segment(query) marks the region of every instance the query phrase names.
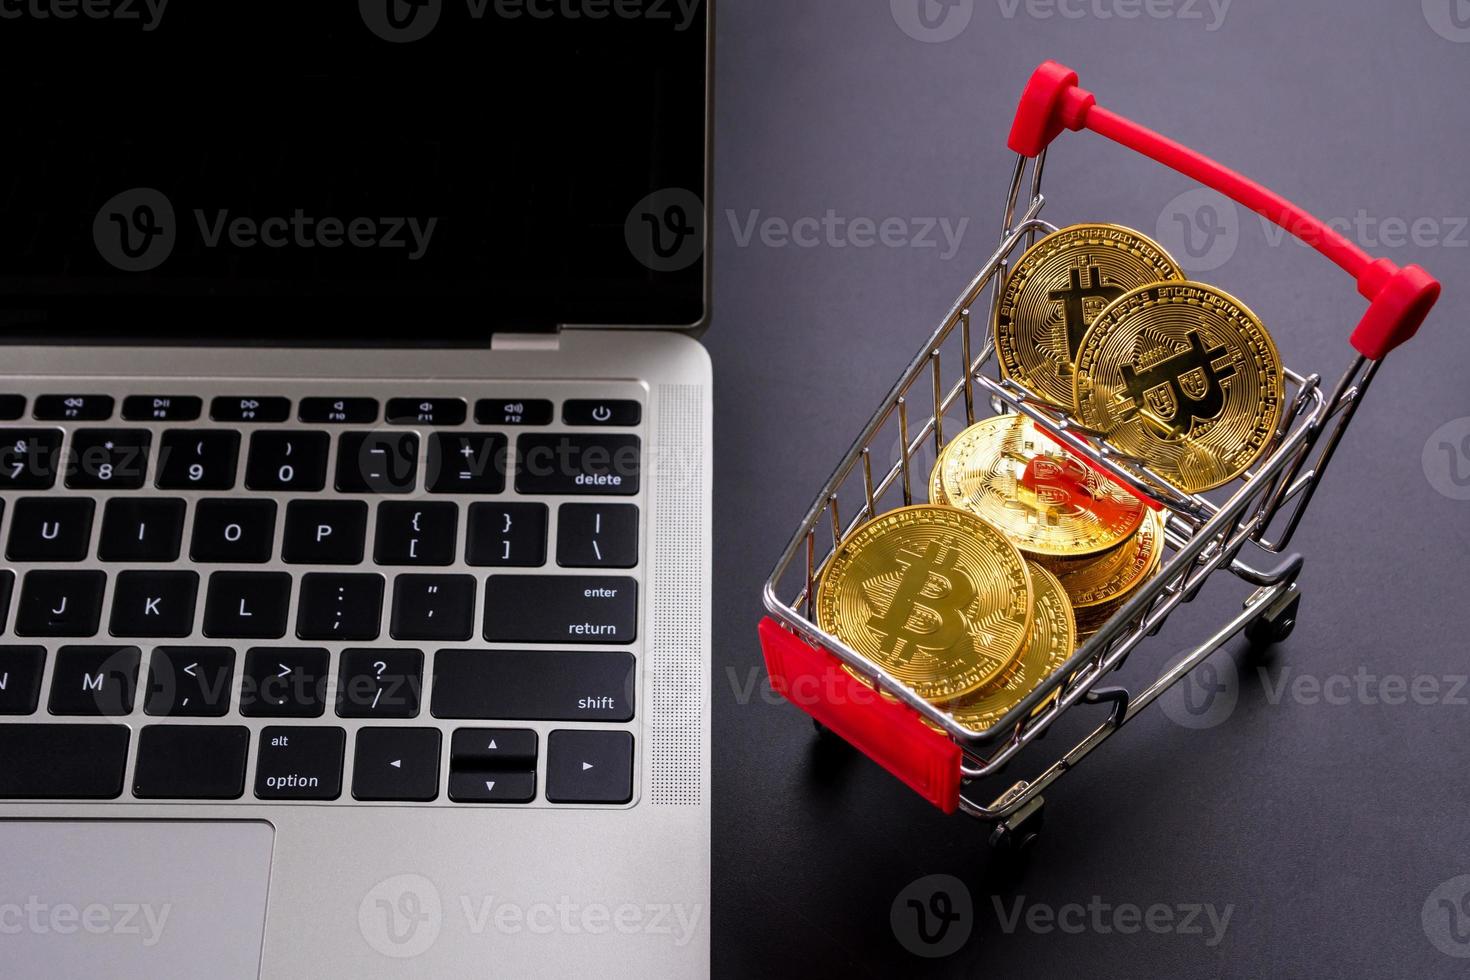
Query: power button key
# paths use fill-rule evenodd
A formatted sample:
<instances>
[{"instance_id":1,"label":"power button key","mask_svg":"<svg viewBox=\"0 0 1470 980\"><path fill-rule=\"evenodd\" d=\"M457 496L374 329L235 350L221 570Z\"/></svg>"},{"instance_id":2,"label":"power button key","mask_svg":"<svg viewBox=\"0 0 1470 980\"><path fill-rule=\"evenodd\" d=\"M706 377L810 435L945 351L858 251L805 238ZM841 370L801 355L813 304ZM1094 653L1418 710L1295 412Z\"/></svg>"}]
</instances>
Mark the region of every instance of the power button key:
<instances>
[{"instance_id":1,"label":"power button key","mask_svg":"<svg viewBox=\"0 0 1470 980\"><path fill-rule=\"evenodd\" d=\"M641 403L631 400L573 400L563 402L563 422L572 426L637 426L641 420Z\"/></svg>"}]
</instances>

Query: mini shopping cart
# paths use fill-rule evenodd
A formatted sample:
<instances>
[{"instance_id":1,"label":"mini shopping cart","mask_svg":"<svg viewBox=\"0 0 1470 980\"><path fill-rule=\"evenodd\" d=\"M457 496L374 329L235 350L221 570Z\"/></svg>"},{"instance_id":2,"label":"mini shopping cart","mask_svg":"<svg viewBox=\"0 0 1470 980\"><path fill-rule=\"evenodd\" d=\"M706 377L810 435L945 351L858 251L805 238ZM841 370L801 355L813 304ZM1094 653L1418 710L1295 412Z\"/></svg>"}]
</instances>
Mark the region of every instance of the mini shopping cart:
<instances>
[{"instance_id":1,"label":"mini shopping cart","mask_svg":"<svg viewBox=\"0 0 1470 980\"><path fill-rule=\"evenodd\" d=\"M1301 556L1284 554L1341 438L1388 352L1413 337L1438 298L1441 286L1421 268L1375 259L1297 206L1219 164L1099 106L1070 69L1049 61L1038 68L1024 89L1008 143L1018 155L1005 208L1002 240L886 397L817 497L765 584L760 636L771 685L825 729L847 740L946 813L959 810L996 825L990 841L999 848L1022 848L1034 841L1042 820L1042 792L1239 631L1261 645L1286 639L1298 617ZM1267 451L1223 501L1175 490L1138 459L1127 457L1016 382L987 376L993 348L989 328L1008 264L1017 250L1056 228L1040 218L1046 148L1063 131L1086 129L1156 160L1257 212L1311 245L1353 277L1370 306L1350 338L1357 355L1329 392L1317 375L1286 370L1287 394L1282 421ZM1131 490L1166 518L1163 567L1058 669L987 730L973 733L902 685L896 678L817 626L814 614L815 585L836 546L866 520L923 492L928 472L924 459L976 418L976 404L1024 414L1078 456ZM1137 691L1100 684L1183 603L1191 601L1212 574L1223 569L1253 587L1240 612ZM1105 707L1105 719L1034 778L1016 782L989 803L979 793L981 780L995 775L1078 702ZM844 669L844 665L892 697L881 697ZM1019 210L1029 172L1029 201Z\"/></svg>"}]
</instances>

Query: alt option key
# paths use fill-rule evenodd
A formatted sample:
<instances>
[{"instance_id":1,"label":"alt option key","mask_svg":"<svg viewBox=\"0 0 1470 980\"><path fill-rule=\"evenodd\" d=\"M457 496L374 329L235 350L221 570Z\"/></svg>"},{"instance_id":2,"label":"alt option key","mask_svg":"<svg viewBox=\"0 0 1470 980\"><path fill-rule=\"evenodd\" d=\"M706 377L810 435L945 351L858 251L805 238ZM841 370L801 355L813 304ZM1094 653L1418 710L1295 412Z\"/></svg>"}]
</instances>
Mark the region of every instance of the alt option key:
<instances>
[{"instance_id":1,"label":"alt option key","mask_svg":"<svg viewBox=\"0 0 1470 980\"><path fill-rule=\"evenodd\" d=\"M255 790L258 799L317 800L333 800L340 797L345 736L342 728L267 726L260 733Z\"/></svg>"}]
</instances>

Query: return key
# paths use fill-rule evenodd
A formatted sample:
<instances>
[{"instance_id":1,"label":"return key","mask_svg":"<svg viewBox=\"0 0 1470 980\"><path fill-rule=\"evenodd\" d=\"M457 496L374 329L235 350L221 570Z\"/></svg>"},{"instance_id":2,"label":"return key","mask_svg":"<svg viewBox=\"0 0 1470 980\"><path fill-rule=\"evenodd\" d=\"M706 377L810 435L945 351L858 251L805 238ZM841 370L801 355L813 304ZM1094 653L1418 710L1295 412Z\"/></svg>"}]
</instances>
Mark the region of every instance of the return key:
<instances>
[{"instance_id":1,"label":"return key","mask_svg":"<svg viewBox=\"0 0 1470 980\"><path fill-rule=\"evenodd\" d=\"M634 642L637 632L637 581L629 577L525 575L492 575L487 579L484 636L489 642L623 644Z\"/></svg>"}]
</instances>

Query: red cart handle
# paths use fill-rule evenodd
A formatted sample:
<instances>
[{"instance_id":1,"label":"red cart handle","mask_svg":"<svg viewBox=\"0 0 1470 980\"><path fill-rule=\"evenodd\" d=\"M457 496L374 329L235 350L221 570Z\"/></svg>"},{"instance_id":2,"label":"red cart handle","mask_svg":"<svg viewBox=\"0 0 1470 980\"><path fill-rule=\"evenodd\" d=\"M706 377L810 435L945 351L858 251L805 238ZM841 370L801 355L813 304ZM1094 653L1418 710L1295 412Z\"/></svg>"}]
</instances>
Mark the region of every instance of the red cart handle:
<instances>
[{"instance_id":1,"label":"red cart handle","mask_svg":"<svg viewBox=\"0 0 1470 980\"><path fill-rule=\"evenodd\" d=\"M1008 143L1012 150L1029 158L1039 155L1064 129L1088 129L1151 158L1219 192L1259 214L1308 243L1356 279L1359 291L1371 304L1351 337L1351 343L1363 356L1377 360L1415 335L1440 295L1441 284L1416 264L1401 268L1387 258L1374 259L1353 242L1290 201L1213 160L1096 104L1095 95L1079 86L1077 73L1058 63L1049 60L1040 65L1024 89Z\"/></svg>"}]
</instances>

